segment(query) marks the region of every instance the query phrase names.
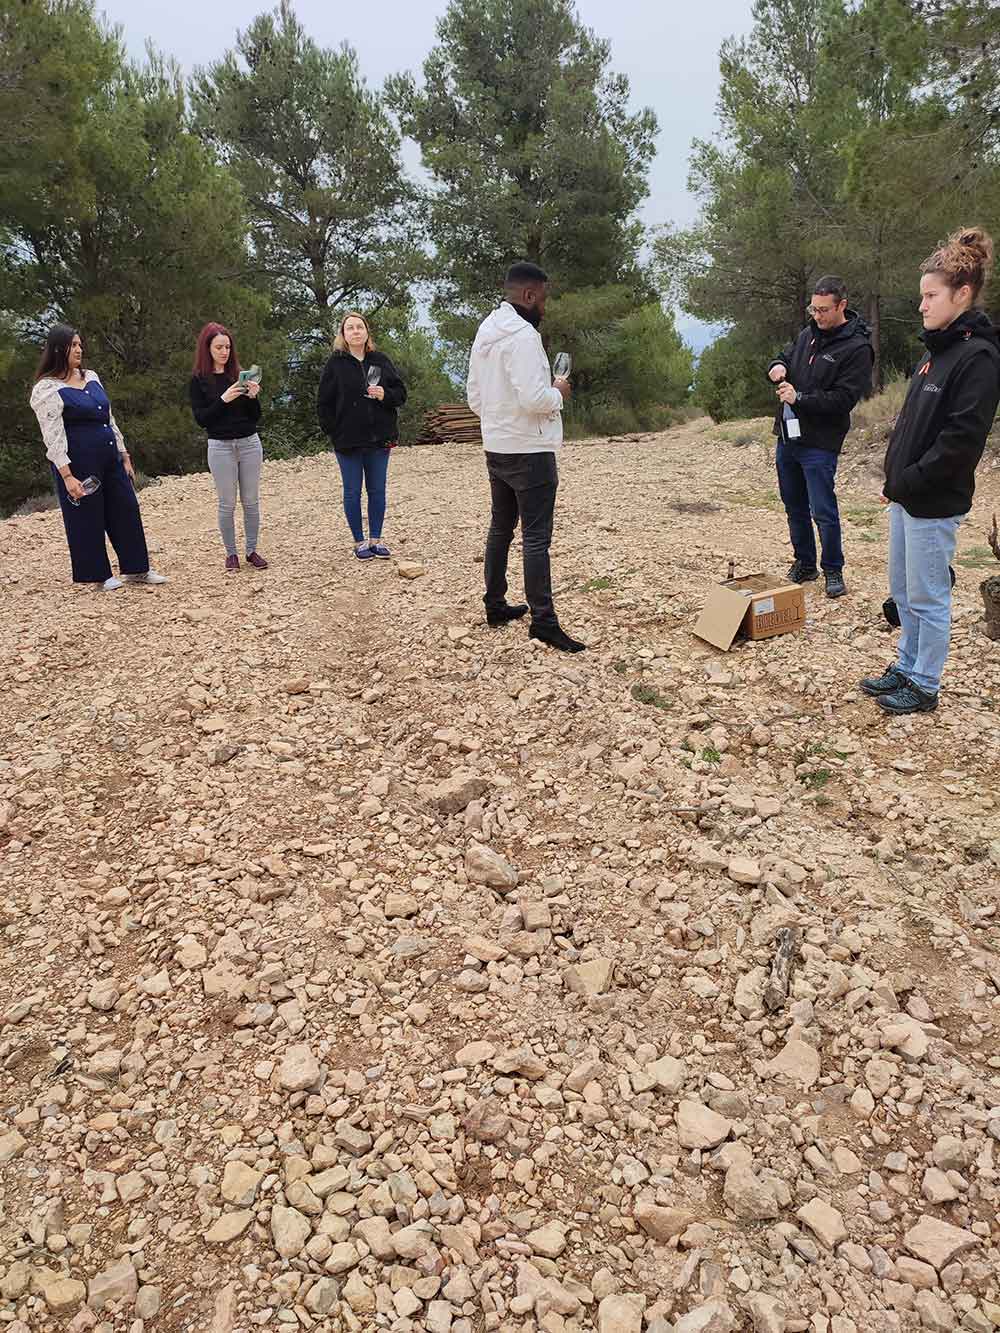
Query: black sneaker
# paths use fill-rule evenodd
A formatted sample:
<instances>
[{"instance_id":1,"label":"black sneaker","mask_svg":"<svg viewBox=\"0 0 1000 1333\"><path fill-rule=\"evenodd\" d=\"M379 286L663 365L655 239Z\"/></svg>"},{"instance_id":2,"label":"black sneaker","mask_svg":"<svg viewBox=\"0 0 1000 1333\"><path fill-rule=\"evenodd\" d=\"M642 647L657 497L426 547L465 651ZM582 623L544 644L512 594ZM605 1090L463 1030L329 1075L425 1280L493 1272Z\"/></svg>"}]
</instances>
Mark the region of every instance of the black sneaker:
<instances>
[{"instance_id":1,"label":"black sneaker","mask_svg":"<svg viewBox=\"0 0 1000 1333\"><path fill-rule=\"evenodd\" d=\"M872 697L876 697L888 694L908 686L910 682L899 670L895 665L889 665L881 676L865 678L859 682L859 688L866 694Z\"/></svg>"},{"instance_id":2,"label":"black sneaker","mask_svg":"<svg viewBox=\"0 0 1000 1333\"><path fill-rule=\"evenodd\" d=\"M502 608L497 610L487 611L486 616L487 625L491 627L499 627L522 617L528 612L529 608L527 604L505 604Z\"/></svg>"},{"instance_id":3,"label":"black sneaker","mask_svg":"<svg viewBox=\"0 0 1000 1333\"><path fill-rule=\"evenodd\" d=\"M557 624L553 626L545 625L539 626L532 624L529 628L529 638L533 638L545 643L559 650L572 653L577 653L586 649L586 644L573 639Z\"/></svg>"},{"instance_id":4,"label":"black sneaker","mask_svg":"<svg viewBox=\"0 0 1000 1333\"><path fill-rule=\"evenodd\" d=\"M799 584L809 581L814 581L818 579L819 575L819 570L815 567L807 567L800 560L796 559L788 570L787 577L790 581Z\"/></svg>"},{"instance_id":5,"label":"black sneaker","mask_svg":"<svg viewBox=\"0 0 1000 1333\"><path fill-rule=\"evenodd\" d=\"M847 591L842 572L840 571L829 571L825 573L825 582L826 596L829 598L837 598L845 595Z\"/></svg>"},{"instance_id":6,"label":"black sneaker","mask_svg":"<svg viewBox=\"0 0 1000 1333\"><path fill-rule=\"evenodd\" d=\"M934 711L938 704L938 695L924 690L909 680L903 686L891 692L879 696L878 703L881 708L894 715Z\"/></svg>"}]
</instances>

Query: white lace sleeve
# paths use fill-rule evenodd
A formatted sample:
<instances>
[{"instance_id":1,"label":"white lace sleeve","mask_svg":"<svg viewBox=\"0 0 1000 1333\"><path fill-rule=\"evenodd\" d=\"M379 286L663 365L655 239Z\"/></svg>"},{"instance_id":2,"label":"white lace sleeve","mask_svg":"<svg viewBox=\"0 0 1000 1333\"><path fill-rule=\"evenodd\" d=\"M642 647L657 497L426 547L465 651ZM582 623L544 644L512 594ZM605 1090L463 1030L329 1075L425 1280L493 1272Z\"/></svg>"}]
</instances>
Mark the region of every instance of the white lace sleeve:
<instances>
[{"instance_id":1,"label":"white lace sleeve","mask_svg":"<svg viewBox=\"0 0 1000 1333\"><path fill-rule=\"evenodd\" d=\"M109 419L110 425L114 433L116 440L118 452L123 455L128 452L123 435L113 415L109 409Z\"/></svg>"},{"instance_id":2,"label":"white lace sleeve","mask_svg":"<svg viewBox=\"0 0 1000 1333\"><path fill-rule=\"evenodd\" d=\"M30 404L38 419L47 457L58 469L69 464L68 446L63 417L63 400L60 393L61 384L55 379L42 379L34 385L30 398Z\"/></svg>"},{"instance_id":3,"label":"white lace sleeve","mask_svg":"<svg viewBox=\"0 0 1000 1333\"><path fill-rule=\"evenodd\" d=\"M109 407L109 423L115 437L119 453L124 455L128 452L123 435ZM93 380L100 384L101 382L98 375L92 371L86 371L86 378L87 382Z\"/></svg>"}]
</instances>

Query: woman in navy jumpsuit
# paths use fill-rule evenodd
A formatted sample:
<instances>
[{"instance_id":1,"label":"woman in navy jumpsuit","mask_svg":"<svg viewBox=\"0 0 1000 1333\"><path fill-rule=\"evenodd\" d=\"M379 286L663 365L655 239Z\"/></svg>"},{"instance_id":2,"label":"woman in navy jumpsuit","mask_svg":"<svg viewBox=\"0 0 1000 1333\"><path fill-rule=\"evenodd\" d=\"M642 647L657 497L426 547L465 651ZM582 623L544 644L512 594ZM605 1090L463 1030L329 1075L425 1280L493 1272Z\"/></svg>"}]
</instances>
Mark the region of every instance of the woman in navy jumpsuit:
<instances>
[{"instance_id":1,"label":"woman in navy jumpsuit","mask_svg":"<svg viewBox=\"0 0 1000 1333\"><path fill-rule=\"evenodd\" d=\"M164 583L165 577L150 570L147 546L133 482L134 468L100 380L94 372L82 369L83 349L79 335L67 325L55 325L49 333L31 396L31 405L38 418L65 523L74 583L102 583L109 591L122 586L122 581ZM105 542L106 534L118 558L121 579L113 577ZM92 477L100 483L98 490L88 494L81 483Z\"/></svg>"}]
</instances>

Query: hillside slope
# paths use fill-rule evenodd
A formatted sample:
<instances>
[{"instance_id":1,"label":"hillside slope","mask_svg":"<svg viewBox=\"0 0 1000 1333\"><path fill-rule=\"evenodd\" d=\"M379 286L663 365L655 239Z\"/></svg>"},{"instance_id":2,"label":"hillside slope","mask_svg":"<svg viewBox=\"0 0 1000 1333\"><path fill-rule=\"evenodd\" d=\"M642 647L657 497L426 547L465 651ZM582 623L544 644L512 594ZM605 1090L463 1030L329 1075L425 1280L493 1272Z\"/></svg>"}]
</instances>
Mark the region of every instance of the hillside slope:
<instances>
[{"instance_id":1,"label":"hillside slope","mask_svg":"<svg viewBox=\"0 0 1000 1333\"><path fill-rule=\"evenodd\" d=\"M592 648L570 660L481 623L481 556L487 496L481 453L468 447L397 451L390 472L389 544L427 569L417 580L352 560L330 456L265 466L261 547L272 569L224 576L208 475L163 482L141 494L149 541L170 585L106 593L72 588L58 513L0 523L0 928L0 1311L8 1331L248 1333L252 1328L486 1330L845 1333L1000 1326L1000 922L1000 647L981 634L984 527L1000 493L996 471L984 474L973 519L962 529L954 650L937 714L887 722L854 682L893 657L882 616L886 529L869 471L846 466L847 598L832 604L811 584L805 630L720 656L689 634L702 598L728 568L785 570L788 538L766 450L702 421L646 441L571 445L564 452L553 561L559 614ZM796 945L788 997L764 994L782 940Z\"/></svg>"}]
</instances>

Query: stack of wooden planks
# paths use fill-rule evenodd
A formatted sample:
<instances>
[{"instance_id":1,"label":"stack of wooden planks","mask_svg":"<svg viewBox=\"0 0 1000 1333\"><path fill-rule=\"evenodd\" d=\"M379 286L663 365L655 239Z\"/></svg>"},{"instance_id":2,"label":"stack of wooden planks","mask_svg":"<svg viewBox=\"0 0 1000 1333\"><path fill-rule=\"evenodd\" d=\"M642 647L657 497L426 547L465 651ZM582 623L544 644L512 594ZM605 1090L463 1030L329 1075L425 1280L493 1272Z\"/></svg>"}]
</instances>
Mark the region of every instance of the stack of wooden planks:
<instances>
[{"instance_id":1,"label":"stack of wooden planks","mask_svg":"<svg viewBox=\"0 0 1000 1333\"><path fill-rule=\"evenodd\" d=\"M466 404L442 404L426 414L420 437L414 442L417 444L460 443L482 443L480 420Z\"/></svg>"}]
</instances>

